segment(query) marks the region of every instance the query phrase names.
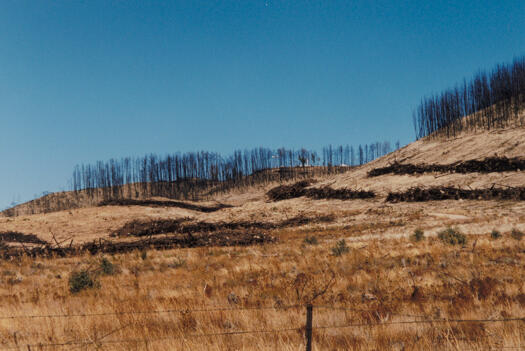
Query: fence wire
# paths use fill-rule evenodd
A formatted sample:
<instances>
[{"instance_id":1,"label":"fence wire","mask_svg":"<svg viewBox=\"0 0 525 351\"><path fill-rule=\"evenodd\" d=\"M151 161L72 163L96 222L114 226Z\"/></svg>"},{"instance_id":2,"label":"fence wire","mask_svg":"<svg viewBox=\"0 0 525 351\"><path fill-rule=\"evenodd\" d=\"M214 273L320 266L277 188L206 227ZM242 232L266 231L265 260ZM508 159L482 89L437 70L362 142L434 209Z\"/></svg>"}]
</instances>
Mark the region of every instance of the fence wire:
<instances>
[{"instance_id":1,"label":"fence wire","mask_svg":"<svg viewBox=\"0 0 525 351\"><path fill-rule=\"evenodd\" d=\"M183 340L193 338L252 334L296 332L304 331L305 327L299 327L276 329L266 329L240 330L206 333L186 334L178 336L170 336L155 338L136 338L105 340L103 339L128 327L129 323L112 331L95 340L78 340L50 343L46 343L7 345L0 348L0 350L19 350L24 348L31 349L54 347L78 347L90 345L95 345L133 343L149 343L176 339ZM17 319L88 317L95 316L102 316L132 314L132 315L147 314L180 313L206 313L228 311L271 310L280 311L297 308L304 308L304 305L285 305L283 306L235 307L227 306L210 306L206 308L192 309L178 309L135 311L107 312L79 314L22 315L6 316L0 316L0 320ZM484 319L430 319L403 321L391 321L372 323L354 322L340 325L312 326L312 330L340 329L344 328L373 327L393 325L460 323L501 323L521 321L525 323L525 317L514 317L516 318ZM319 309L326 309L344 311L373 313L378 311L357 309L335 306L319 305L314 308ZM427 318L427 316L390 313L393 315L409 317ZM522 350L523 346L502 346L497 349L513 349Z\"/></svg>"}]
</instances>

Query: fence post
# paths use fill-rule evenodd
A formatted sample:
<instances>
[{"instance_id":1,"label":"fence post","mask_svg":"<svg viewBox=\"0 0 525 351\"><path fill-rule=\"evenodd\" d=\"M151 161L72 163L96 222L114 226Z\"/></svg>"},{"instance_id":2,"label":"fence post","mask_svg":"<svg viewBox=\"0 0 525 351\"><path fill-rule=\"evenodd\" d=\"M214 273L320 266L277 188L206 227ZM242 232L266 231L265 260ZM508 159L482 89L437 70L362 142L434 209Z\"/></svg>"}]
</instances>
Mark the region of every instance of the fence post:
<instances>
[{"instance_id":1,"label":"fence post","mask_svg":"<svg viewBox=\"0 0 525 351\"><path fill-rule=\"evenodd\" d=\"M313 308L312 304L309 304L305 307L307 307L306 314L306 328L305 332L306 340L306 351L311 351L312 349L312 326L313 312Z\"/></svg>"}]
</instances>

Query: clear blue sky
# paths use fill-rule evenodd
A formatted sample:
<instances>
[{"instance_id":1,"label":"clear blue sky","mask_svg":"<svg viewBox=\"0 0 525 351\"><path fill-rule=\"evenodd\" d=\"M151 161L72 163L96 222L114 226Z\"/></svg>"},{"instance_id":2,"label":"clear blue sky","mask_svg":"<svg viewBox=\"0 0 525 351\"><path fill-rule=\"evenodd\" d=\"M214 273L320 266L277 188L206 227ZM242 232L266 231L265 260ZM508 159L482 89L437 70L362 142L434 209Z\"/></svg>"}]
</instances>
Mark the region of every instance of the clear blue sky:
<instances>
[{"instance_id":1,"label":"clear blue sky","mask_svg":"<svg viewBox=\"0 0 525 351\"><path fill-rule=\"evenodd\" d=\"M318 148L327 144L356 144L379 140L411 142L414 138L410 114L423 95L439 91L482 68L525 54L525 0L401 1L334 1L251 0L233 1L99 1L1 0L0 8L0 208L15 200L29 200L34 194L66 188L75 164L124 156L206 149L227 153L234 149L258 146Z\"/></svg>"}]
</instances>

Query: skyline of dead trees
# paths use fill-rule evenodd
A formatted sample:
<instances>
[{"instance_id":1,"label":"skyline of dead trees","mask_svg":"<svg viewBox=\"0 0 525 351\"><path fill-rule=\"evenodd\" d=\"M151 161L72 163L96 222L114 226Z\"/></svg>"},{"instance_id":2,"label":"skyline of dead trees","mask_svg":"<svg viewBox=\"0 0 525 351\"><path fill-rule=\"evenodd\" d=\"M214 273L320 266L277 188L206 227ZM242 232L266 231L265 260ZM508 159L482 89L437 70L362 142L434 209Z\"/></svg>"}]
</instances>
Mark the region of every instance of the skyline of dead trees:
<instances>
[{"instance_id":1,"label":"skyline of dead trees","mask_svg":"<svg viewBox=\"0 0 525 351\"><path fill-rule=\"evenodd\" d=\"M323 147L321 153L303 148L297 150L281 148L275 150L261 147L243 151L239 150L224 158L220 153L203 151L197 152L179 153L163 156L152 154L141 157L128 157L90 164L80 164L75 167L70 183L71 193L55 192L46 192L25 203L14 202L0 213L9 217L42 213L46 213L97 205L105 201L129 199L141 199L158 196L181 200L198 200L209 199L212 195L234 189L257 184L307 178L345 172L352 166L356 166L369 162L401 147L398 140L393 146L390 142L377 142L356 146L344 145Z\"/></svg>"},{"instance_id":2,"label":"skyline of dead trees","mask_svg":"<svg viewBox=\"0 0 525 351\"><path fill-rule=\"evenodd\" d=\"M99 198L103 200L160 196L179 199L197 199L204 193L216 193L238 187L273 181L281 181L318 175L341 173L354 166L366 163L393 151L391 142L375 142L355 147L346 145L323 147L321 155L314 151L303 148L298 150L281 148L275 150L260 147L249 150L237 150L225 158L220 153L203 151L197 152L179 153L163 156L152 154L143 157L115 159L104 162L100 161L93 164L83 164L75 167L72 178L72 191L76 193L83 192L90 198ZM399 149L399 141L394 147Z\"/></svg>"},{"instance_id":3,"label":"skyline of dead trees","mask_svg":"<svg viewBox=\"0 0 525 351\"><path fill-rule=\"evenodd\" d=\"M524 122L520 115L525 105L525 57L516 58L511 64L498 64L489 72L480 70L469 81L465 79L459 84L438 94L423 98L421 102L413 113L413 122L417 139L429 136L436 136L443 135L447 137L453 137L462 132L478 129L490 130L496 128L502 128L514 125L523 126Z\"/></svg>"}]
</instances>

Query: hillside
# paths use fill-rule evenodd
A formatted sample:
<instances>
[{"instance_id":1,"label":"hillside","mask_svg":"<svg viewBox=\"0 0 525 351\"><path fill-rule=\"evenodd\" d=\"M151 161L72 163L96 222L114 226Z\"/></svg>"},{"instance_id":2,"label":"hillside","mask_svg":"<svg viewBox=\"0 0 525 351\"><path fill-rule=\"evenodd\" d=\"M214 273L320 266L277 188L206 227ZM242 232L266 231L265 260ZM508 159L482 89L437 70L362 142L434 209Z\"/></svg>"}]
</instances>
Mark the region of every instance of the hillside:
<instances>
[{"instance_id":1,"label":"hillside","mask_svg":"<svg viewBox=\"0 0 525 351\"><path fill-rule=\"evenodd\" d=\"M162 198L167 201L174 200L191 200L204 201L211 200L225 193L237 192L249 193L251 188L261 185L270 184L301 178L315 177L346 172L351 166L338 166L329 168L321 166L315 167L284 167L261 170L235 181L216 181L196 179L187 179L175 182L168 185L164 183L133 183L111 188L100 188L58 192L46 194L27 202L19 204L0 212L0 217L12 217L24 215L42 214L74 209L92 207L109 199L116 199L120 198L140 200L153 197ZM168 191L164 191L165 187L181 189L171 197L167 195ZM153 192L162 193L154 196L147 195ZM121 197L113 197L113 193L121 194ZM154 187L159 189L153 191Z\"/></svg>"},{"instance_id":2,"label":"hillside","mask_svg":"<svg viewBox=\"0 0 525 351\"><path fill-rule=\"evenodd\" d=\"M403 148L361 167L353 172L336 176L325 182L335 187L358 187L374 190L384 194L389 191L397 191L416 186L442 186L447 185L477 188L491 186L495 183L504 186L517 186L525 184L525 172L517 172L454 174L426 174L415 176L407 176L387 175L370 178L366 174L373 169L390 165L395 163L410 164L452 164L458 162L470 160L482 160L488 157L503 157L512 158L525 156L525 128L510 128L490 131L481 131L474 133L464 133L452 139L441 138L437 139L430 139L426 138L412 143Z\"/></svg>"},{"instance_id":3,"label":"hillside","mask_svg":"<svg viewBox=\"0 0 525 351\"><path fill-rule=\"evenodd\" d=\"M25 330L19 338L34 347L49 339L48 345L65 340L78 340L89 349L93 346L110 350L208 350L212 349L279 350L304 349L304 304L314 303L314 350L406 350L453 349L457 350L514 349L525 342L522 318L525 314L525 289L522 272L525 258L521 235L525 230L525 201L490 199L395 202L387 201L389 192L421 187L448 186L475 189L519 187L525 183L525 170L483 173L433 173L369 176L374 169L400 164L454 165L495 156L499 162L525 155L525 129L506 129L497 131L463 134L451 140L441 139L420 140L373 162L337 175L318 174L312 183L289 180L283 189L279 182L261 183L216 194L206 201L179 201L163 198L138 199L53 212L0 218L1 249L3 257L0 294L2 315L10 316L2 325L6 334L0 346L10 347L12 331ZM72 288L72 280L78 272L86 272L95 280L90 287ZM273 202L266 193L279 187L290 198ZM371 193L354 191L360 189L374 192L375 198L354 198ZM25 315L38 316L26 323ZM420 229L420 239L412 235Z\"/></svg>"},{"instance_id":4,"label":"hillside","mask_svg":"<svg viewBox=\"0 0 525 351\"><path fill-rule=\"evenodd\" d=\"M375 235L405 235L417 227L431 228L435 231L449 225L459 225L467 232L489 232L495 225L507 229L512 225L522 226L519 211L525 207L525 203L512 201L503 202L491 201L430 201L422 206L418 203L386 203L385 198L389 191L402 191L412 187L453 186L468 189L509 186L513 187L525 184L525 172L476 173L456 174L427 173L420 175L397 175L387 174L376 177L368 177L367 173L373 169L386 166L397 162L405 164L446 164L473 159L482 159L489 156L517 157L525 155L525 129L516 128L471 134L464 134L451 140L441 139L420 140L375 161L338 175L317 176L318 182L310 187L317 188L328 186L336 188L366 189L376 192L377 198L346 201L325 199L317 200L302 197L278 202L269 202L265 194L268 190L276 186L275 182L243 188L216 195L204 204L225 204L233 207L205 213L186 208L162 206L112 206L77 208L51 213L0 219L0 231L14 231L36 235L51 242L51 232L60 240L72 239L76 242L84 242L99 238L108 238L111 233L131 220L188 218L194 221L217 222L260 221L279 222L296 216L313 217L328 215L336 216L333 221L321 226L334 230L343 228L350 236Z\"/></svg>"}]
</instances>

